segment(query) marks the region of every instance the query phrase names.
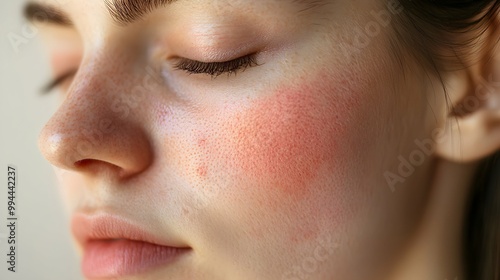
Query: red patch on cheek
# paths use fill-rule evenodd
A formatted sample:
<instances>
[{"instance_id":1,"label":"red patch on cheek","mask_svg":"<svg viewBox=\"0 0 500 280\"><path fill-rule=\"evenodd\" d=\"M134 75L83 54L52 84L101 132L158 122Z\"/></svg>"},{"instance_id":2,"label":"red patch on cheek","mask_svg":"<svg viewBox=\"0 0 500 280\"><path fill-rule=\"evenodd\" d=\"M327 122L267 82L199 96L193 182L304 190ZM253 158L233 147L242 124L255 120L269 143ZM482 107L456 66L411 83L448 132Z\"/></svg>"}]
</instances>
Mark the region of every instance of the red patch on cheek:
<instances>
[{"instance_id":1,"label":"red patch on cheek","mask_svg":"<svg viewBox=\"0 0 500 280\"><path fill-rule=\"evenodd\" d=\"M321 82L308 84L297 87L291 87L283 86L267 97L259 99L251 107L235 117L230 124L233 133L229 152L232 156L231 160L243 173L252 178L256 185L265 185L293 196L302 196L308 190L307 186L321 172L332 169L339 163L335 158L343 147L339 146L339 141L344 135L345 128L341 118L348 113L349 107L333 88L320 83L325 83L322 79Z\"/></svg>"}]
</instances>

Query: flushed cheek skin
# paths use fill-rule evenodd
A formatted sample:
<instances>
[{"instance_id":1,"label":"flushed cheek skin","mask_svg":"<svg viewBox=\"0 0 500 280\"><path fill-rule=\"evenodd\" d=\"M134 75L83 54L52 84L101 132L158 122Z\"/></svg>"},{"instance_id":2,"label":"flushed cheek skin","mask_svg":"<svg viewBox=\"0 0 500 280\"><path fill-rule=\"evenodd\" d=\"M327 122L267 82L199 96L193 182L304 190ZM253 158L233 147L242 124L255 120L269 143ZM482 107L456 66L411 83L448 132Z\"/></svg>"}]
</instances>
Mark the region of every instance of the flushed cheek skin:
<instances>
[{"instance_id":1,"label":"flushed cheek skin","mask_svg":"<svg viewBox=\"0 0 500 280\"><path fill-rule=\"evenodd\" d=\"M252 263L257 264L274 255L273 260L288 258L292 263L295 257L299 258L302 251L314 248L320 239L334 238L346 229L354 212L351 196L353 189L345 179L352 177L352 162L357 160L355 151L357 135L356 117L362 108L360 101L363 87L354 74L349 81L348 75L319 71L315 74L282 83L272 90L257 97L237 110L214 110L202 118L210 121L200 125L202 132L193 134L193 148L197 149L195 164L190 164L190 173L197 178L199 193L212 192L205 210L220 211L225 223L212 233L206 230L220 221L213 220L214 216L196 220L205 236L199 238L226 252L234 264L252 259ZM232 176L221 185L217 179L228 175ZM264 272L276 274L283 272L284 268ZM229 229L223 228L228 224L236 225ZM247 271L245 275L250 278L253 272Z\"/></svg>"},{"instance_id":2,"label":"flushed cheek skin","mask_svg":"<svg viewBox=\"0 0 500 280\"><path fill-rule=\"evenodd\" d=\"M298 85L282 85L270 95L258 100L247 110L238 114L227 124L228 138L228 144L223 152L227 155L227 159L244 174L259 183L255 187L262 191L282 196L292 197L297 200L304 199L310 191L310 183L314 181L322 171L334 171L342 168L341 155L347 148L342 142L345 138L348 110L353 110L356 105L355 93L341 93L339 89L345 88L346 84L345 80L340 80L336 83L321 75L310 81L306 80Z\"/></svg>"}]
</instances>

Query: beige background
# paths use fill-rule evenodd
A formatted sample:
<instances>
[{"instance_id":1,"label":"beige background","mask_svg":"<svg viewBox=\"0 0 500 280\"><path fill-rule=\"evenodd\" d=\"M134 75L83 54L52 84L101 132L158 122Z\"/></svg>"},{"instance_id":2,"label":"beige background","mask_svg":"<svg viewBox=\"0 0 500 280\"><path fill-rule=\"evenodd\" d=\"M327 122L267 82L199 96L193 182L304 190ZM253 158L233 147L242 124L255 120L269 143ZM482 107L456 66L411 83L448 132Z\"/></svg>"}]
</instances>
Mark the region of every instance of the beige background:
<instances>
[{"instance_id":1,"label":"beige background","mask_svg":"<svg viewBox=\"0 0 500 280\"><path fill-rule=\"evenodd\" d=\"M48 63L38 35L20 16L24 0L0 0L0 168L0 279L5 280L81 280L78 260L71 243L68 221L61 201L52 169L39 153L36 143L37 136L44 124L57 107L55 96L40 96L39 89L50 77ZM18 244L17 259L17 273L7 272L6 212L7 198L7 164L14 164L18 169L17 204L18 222L17 240ZM23 43L17 46L10 41L15 37Z\"/></svg>"}]
</instances>

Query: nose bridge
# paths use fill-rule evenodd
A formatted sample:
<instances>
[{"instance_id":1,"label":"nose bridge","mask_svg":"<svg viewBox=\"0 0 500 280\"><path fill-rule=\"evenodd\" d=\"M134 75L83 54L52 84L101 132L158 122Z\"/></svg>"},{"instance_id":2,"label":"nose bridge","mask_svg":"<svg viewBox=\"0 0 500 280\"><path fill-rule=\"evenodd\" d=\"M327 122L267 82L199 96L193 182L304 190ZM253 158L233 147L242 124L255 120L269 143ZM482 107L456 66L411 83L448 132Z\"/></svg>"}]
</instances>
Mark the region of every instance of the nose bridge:
<instances>
[{"instance_id":1,"label":"nose bridge","mask_svg":"<svg viewBox=\"0 0 500 280\"><path fill-rule=\"evenodd\" d=\"M99 109L100 113L118 116L122 120L127 118L130 114L132 110L137 108L145 99L146 91L159 88L156 86L162 83L152 66L148 65L141 54L134 52L135 48L133 48L129 45L125 48L118 46L113 47L109 43L105 49L91 52L87 52L83 60L78 73L74 81L68 97L71 99L77 99L77 103L83 102L94 101L95 104L86 104ZM124 40L121 36L119 40Z\"/></svg>"},{"instance_id":2,"label":"nose bridge","mask_svg":"<svg viewBox=\"0 0 500 280\"><path fill-rule=\"evenodd\" d=\"M134 77L131 71L127 71L129 63L126 58L120 57L118 53L112 53L108 52L94 55L83 60L64 101L58 110L43 129L39 139L39 145L46 158L53 164L62 168L83 170L81 163L91 163L94 167L97 162L100 167L109 166L117 167L126 173L137 172L147 166L151 155L149 141L146 131L141 125L136 114L124 113L123 98L129 95L129 90L139 77ZM128 106L128 110L133 109Z\"/></svg>"}]
</instances>

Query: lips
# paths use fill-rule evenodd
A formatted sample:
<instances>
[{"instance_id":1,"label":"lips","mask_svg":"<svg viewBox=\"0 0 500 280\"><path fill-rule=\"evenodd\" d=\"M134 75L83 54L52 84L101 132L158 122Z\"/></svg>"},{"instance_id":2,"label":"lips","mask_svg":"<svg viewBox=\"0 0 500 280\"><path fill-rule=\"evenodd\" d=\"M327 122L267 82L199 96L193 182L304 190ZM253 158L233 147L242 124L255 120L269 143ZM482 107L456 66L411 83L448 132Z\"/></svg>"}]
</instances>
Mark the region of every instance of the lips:
<instances>
[{"instance_id":1,"label":"lips","mask_svg":"<svg viewBox=\"0 0 500 280\"><path fill-rule=\"evenodd\" d=\"M190 251L191 249L179 243L165 238L160 238L155 235L144 230L141 226L134 224L119 216L104 214L94 215L74 214L71 226L73 234L78 242L83 247L83 257L81 265L82 271L85 277L90 279L101 278L123 277L146 272L155 268L171 265L177 261L181 257Z\"/></svg>"}]
</instances>

